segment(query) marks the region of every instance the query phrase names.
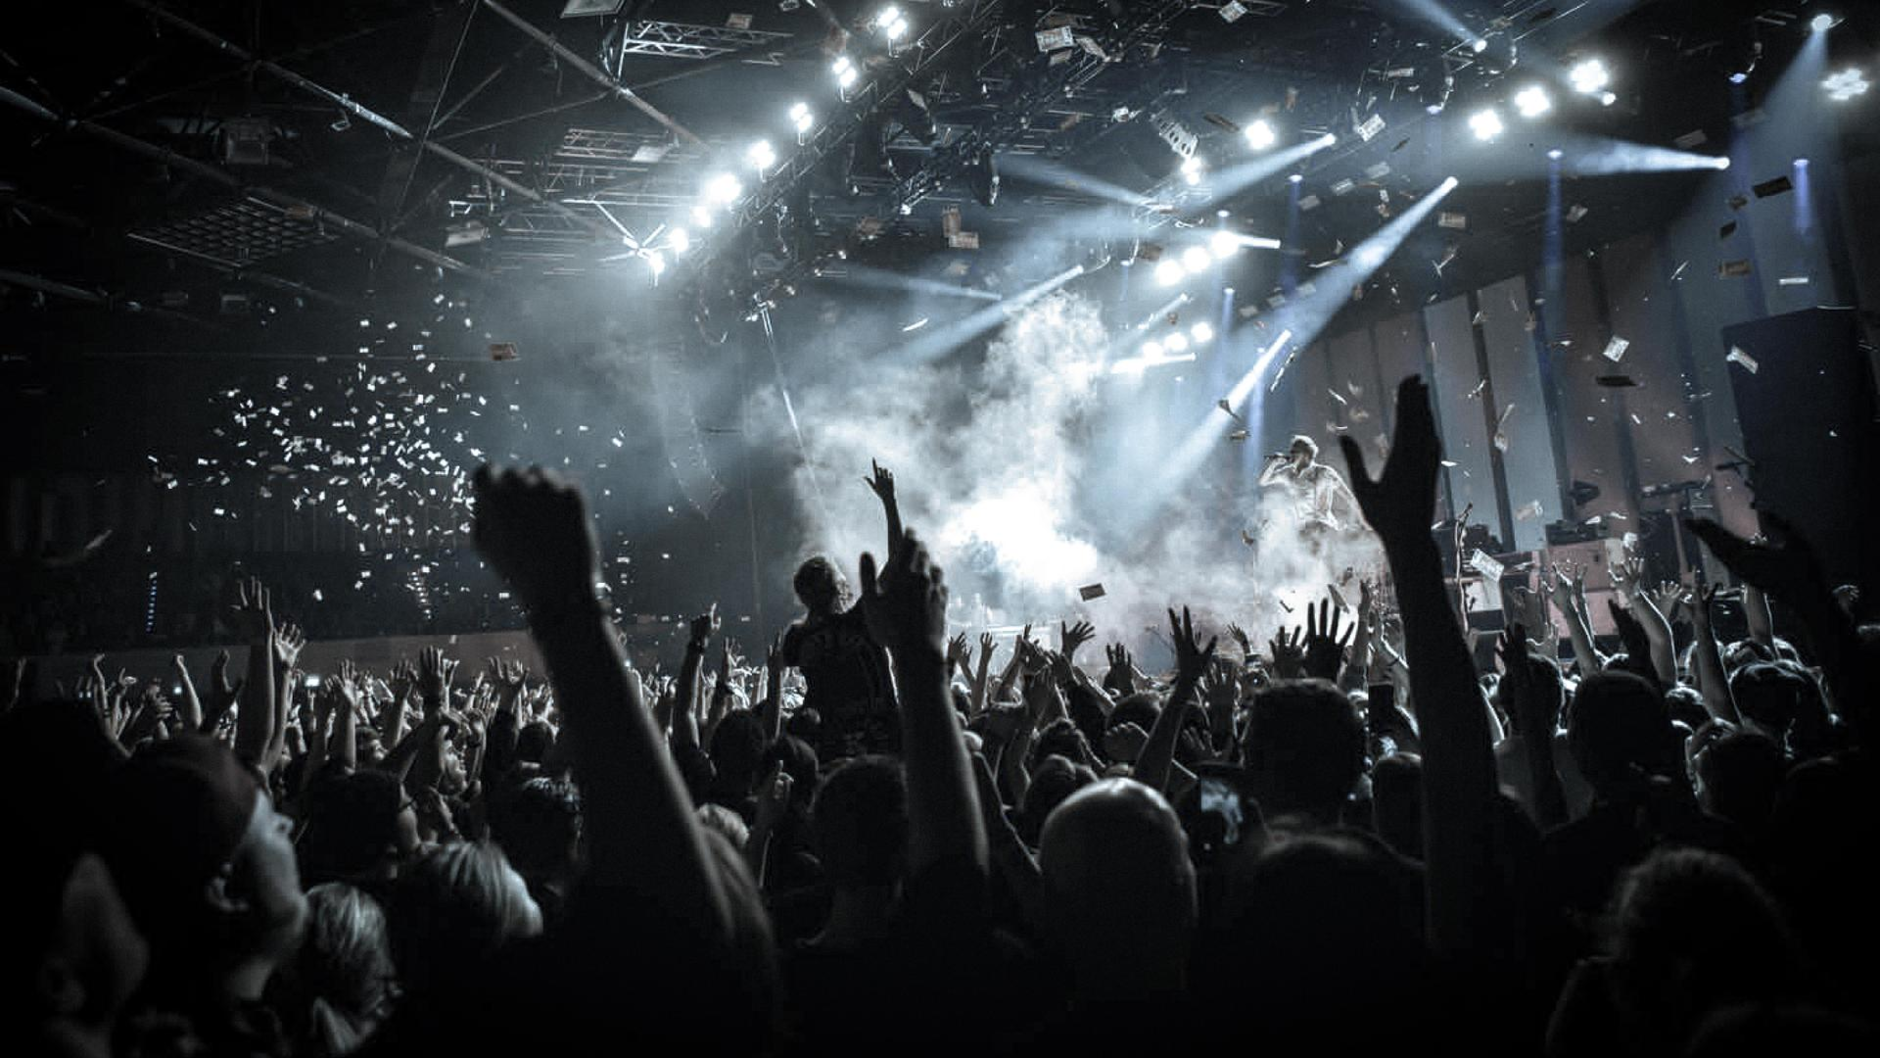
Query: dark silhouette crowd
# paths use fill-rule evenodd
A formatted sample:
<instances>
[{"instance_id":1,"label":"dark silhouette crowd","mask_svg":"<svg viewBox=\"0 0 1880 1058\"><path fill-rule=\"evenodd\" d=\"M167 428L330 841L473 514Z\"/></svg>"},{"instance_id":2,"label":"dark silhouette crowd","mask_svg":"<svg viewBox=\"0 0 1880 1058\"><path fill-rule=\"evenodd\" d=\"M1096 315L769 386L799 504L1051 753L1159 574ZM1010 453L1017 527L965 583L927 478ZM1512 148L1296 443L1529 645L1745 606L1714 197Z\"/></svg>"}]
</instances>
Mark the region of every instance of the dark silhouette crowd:
<instances>
[{"instance_id":1,"label":"dark silhouette crowd","mask_svg":"<svg viewBox=\"0 0 1880 1058\"><path fill-rule=\"evenodd\" d=\"M476 548L525 609L546 673L495 659L467 673L440 647L384 673L298 671L306 633L279 618L268 584L238 584L230 613L243 642L212 670L107 678L102 658L76 687L49 685L21 662L0 691L0 806L6 854L0 1021L6 1053L98 1056L608 1053L1169 1053L1225 1046L1244 1053L1468 1053L1578 1055L1872 1054L1877 905L1867 893L1872 712L1880 697L1880 628L1859 625L1798 532L1765 512L1770 538L1742 539L1707 521L1691 527L1744 590L1745 636L1720 641L1716 585L1648 583L1638 567L1619 571L1618 653L1602 653L1573 570L1508 599L1493 667L1479 666L1431 532L1441 454L1425 385L1412 377L1397 391L1396 435L1380 474L1342 437L1353 495L1388 559L1388 583L1363 585L1355 609L1329 599L1263 645L1224 616L1168 612L1174 670L1150 675L1116 642L1095 662L1087 622L1000 647L948 629L945 575L915 530L901 526L893 477L879 466L869 481L888 515L885 550L861 556L853 589L829 558L807 561L794 582L806 614L756 658L738 658L713 611L696 617L677 673L633 669L602 601L594 525L581 491L549 471L484 468L476 475Z\"/></svg>"}]
</instances>

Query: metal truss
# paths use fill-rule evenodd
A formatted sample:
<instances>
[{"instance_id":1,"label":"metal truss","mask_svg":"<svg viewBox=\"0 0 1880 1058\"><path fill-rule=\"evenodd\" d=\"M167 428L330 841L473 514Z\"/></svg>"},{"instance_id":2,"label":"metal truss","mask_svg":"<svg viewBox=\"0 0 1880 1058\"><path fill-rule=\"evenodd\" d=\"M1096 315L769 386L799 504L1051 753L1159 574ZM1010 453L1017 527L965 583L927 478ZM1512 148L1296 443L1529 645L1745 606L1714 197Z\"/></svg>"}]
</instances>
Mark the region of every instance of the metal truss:
<instances>
[{"instance_id":1,"label":"metal truss","mask_svg":"<svg viewBox=\"0 0 1880 1058\"><path fill-rule=\"evenodd\" d=\"M241 269L263 260L336 240L338 236L313 220L292 216L282 207L251 198L221 205L159 226L127 232L128 238L205 260L228 269Z\"/></svg>"},{"instance_id":2,"label":"metal truss","mask_svg":"<svg viewBox=\"0 0 1880 1058\"><path fill-rule=\"evenodd\" d=\"M790 37L788 33L667 22L630 20L617 23L609 30L602 44L603 65L614 77L620 77L624 59L630 56L646 56L698 60L709 59L739 51L758 49Z\"/></svg>"}]
</instances>

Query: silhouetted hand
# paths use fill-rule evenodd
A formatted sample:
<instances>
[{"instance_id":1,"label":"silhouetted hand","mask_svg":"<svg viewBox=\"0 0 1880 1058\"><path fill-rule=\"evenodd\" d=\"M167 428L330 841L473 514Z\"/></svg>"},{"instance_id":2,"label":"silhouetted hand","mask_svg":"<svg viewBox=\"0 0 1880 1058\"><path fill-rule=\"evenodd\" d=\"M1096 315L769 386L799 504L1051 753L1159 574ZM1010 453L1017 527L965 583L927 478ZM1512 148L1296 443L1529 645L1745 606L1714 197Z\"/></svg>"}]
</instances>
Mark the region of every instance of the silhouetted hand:
<instances>
[{"instance_id":1,"label":"silhouetted hand","mask_svg":"<svg viewBox=\"0 0 1880 1058\"><path fill-rule=\"evenodd\" d=\"M1772 598L1794 605L1811 593L1825 591L1826 586L1812 547L1787 520L1770 512L1763 512L1763 518L1770 531L1768 542L1748 541L1732 533L1716 522L1705 519L1688 519L1685 524L1735 576L1759 589Z\"/></svg>"},{"instance_id":2,"label":"silhouetted hand","mask_svg":"<svg viewBox=\"0 0 1880 1058\"><path fill-rule=\"evenodd\" d=\"M1387 548L1416 543L1429 544L1441 450L1430 405L1428 388L1419 376L1408 377L1399 385L1397 393L1397 422L1389 456L1379 479L1370 478L1361 446L1349 436L1340 435L1339 442L1347 463L1351 487L1367 523L1382 537Z\"/></svg>"},{"instance_id":3,"label":"silhouetted hand","mask_svg":"<svg viewBox=\"0 0 1880 1058\"><path fill-rule=\"evenodd\" d=\"M1282 628L1277 637L1269 641L1269 646L1274 677L1281 679L1300 679L1305 670L1306 655L1303 644L1304 628L1294 627L1289 635L1286 629Z\"/></svg>"},{"instance_id":4,"label":"silhouetted hand","mask_svg":"<svg viewBox=\"0 0 1880 1058\"><path fill-rule=\"evenodd\" d=\"M722 621L718 614L715 601L705 614L698 615L690 622L690 640L692 644L702 649L722 627Z\"/></svg>"},{"instance_id":5,"label":"silhouetted hand","mask_svg":"<svg viewBox=\"0 0 1880 1058\"><path fill-rule=\"evenodd\" d=\"M498 470L487 464L477 469L474 480L477 502L472 534L479 550L516 593L525 608L534 614L567 606L597 607L593 592L598 573L597 547L582 492L553 472L535 468L524 471Z\"/></svg>"},{"instance_id":6,"label":"silhouetted hand","mask_svg":"<svg viewBox=\"0 0 1880 1058\"><path fill-rule=\"evenodd\" d=\"M1218 637L1211 637L1205 647L1201 647L1193 628L1190 610L1184 606L1179 617L1171 607L1168 612L1171 629L1171 638L1175 649L1178 681L1197 683L1207 672L1216 648Z\"/></svg>"},{"instance_id":7,"label":"silhouetted hand","mask_svg":"<svg viewBox=\"0 0 1880 1058\"><path fill-rule=\"evenodd\" d=\"M895 500L895 483L893 473L871 459L872 476L863 481L884 504Z\"/></svg>"},{"instance_id":8,"label":"silhouetted hand","mask_svg":"<svg viewBox=\"0 0 1880 1058\"><path fill-rule=\"evenodd\" d=\"M1121 642L1104 648L1111 667L1105 677L1105 687L1112 687L1124 695L1134 693L1135 686L1133 661L1126 647Z\"/></svg>"},{"instance_id":9,"label":"silhouetted hand","mask_svg":"<svg viewBox=\"0 0 1880 1058\"><path fill-rule=\"evenodd\" d=\"M1320 603L1315 614L1313 607L1307 606L1307 627L1303 668L1308 677L1336 680L1344 660L1345 651L1355 631L1355 625L1345 628L1343 638L1338 637L1343 614L1333 608L1329 598Z\"/></svg>"},{"instance_id":10,"label":"silhouetted hand","mask_svg":"<svg viewBox=\"0 0 1880 1058\"><path fill-rule=\"evenodd\" d=\"M903 660L925 653L937 661L944 660L947 590L940 567L932 563L925 547L912 530L907 530L885 567L878 570L873 554L865 552L860 558L861 597L864 616L872 636Z\"/></svg>"},{"instance_id":11,"label":"silhouetted hand","mask_svg":"<svg viewBox=\"0 0 1880 1058\"><path fill-rule=\"evenodd\" d=\"M1080 647L1094 638L1094 627L1088 620L1081 620L1074 625L1066 626L1060 621L1060 642L1062 652L1067 662L1074 661L1075 654Z\"/></svg>"},{"instance_id":12,"label":"silhouetted hand","mask_svg":"<svg viewBox=\"0 0 1880 1058\"><path fill-rule=\"evenodd\" d=\"M246 582L237 581L237 597L233 609L233 621L239 633L251 641L263 641L271 635L275 628L271 608L271 595L258 578L249 578Z\"/></svg>"},{"instance_id":13,"label":"silhouetted hand","mask_svg":"<svg viewBox=\"0 0 1880 1058\"><path fill-rule=\"evenodd\" d=\"M450 683L458 664L456 660L445 657L439 647L427 647L420 651L418 684L420 693L427 702L446 703Z\"/></svg>"}]
</instances>

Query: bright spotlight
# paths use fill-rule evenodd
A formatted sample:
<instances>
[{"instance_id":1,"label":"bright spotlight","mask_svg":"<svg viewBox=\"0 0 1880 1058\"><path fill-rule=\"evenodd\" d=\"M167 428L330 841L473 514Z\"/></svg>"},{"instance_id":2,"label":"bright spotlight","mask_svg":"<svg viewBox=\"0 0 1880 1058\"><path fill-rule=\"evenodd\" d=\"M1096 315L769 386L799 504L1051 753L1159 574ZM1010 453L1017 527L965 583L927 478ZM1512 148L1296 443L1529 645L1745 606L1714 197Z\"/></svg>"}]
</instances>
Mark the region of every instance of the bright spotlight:
<instances>
[{"instance_id":1,"label":"bright spotlight","mask_svg":"<svg viewBox=\"0 0 1880 1058\"><path fill-rule=\"evenodd\" d=\"M1191 156L1183 161L1180 171L1186 183L1191 186L1199 184L1204 167L1202 160L1197 156Z\"/></svg>"},{"instance_id":2,"label":"bright spotlight","mask_svg":"<svg viewBox=\"0 0 1880 1058\"><path fill-rule=\"evenodd\" d=\"M1610 107L1617 101L1617 95L1609 91L1605 91L1599 95L1598 100L1602 106Z\"/></svg>"},{"instance_id":3,"label":"bright spotlight","mask_svg":"<svg viewBox=\"0 0 1880 1058\"><path fill-rule=\"evenodd\" d=\"M668 245L673 252L680 254L686 253L690 246L690 235L684 228L675 228L670 231L667 239Z\"/></svg>"},{"instance_id":4,"label":"bright spotlight","mask_svg":"<svg viewBox=\"0 0 1880 1058\"><path fill-rule=\"evenodd\" d=\"M1488 47L1488 41L1484 38L1477 38L1471 42L1471 49L1478 54L1485 52Z\"/></svg>"},{"instance_id":5,"label":"bright spotlight","mask_svg":"<svg viewBox=\"0 0 1880 1058\"><path fill-rule=\"evenodd\" d=\"M1713 166L1719 170L1726 170L1730 168L1731 164L1730 158L1726 156L1719 156L1712 161Z\"/></svg>"},{"instance_id":6,"label":"bright spotlight","mask_svg":"<svg viewBox=\"0 0 1880 1058\"><path fill-rule=\"evenodd\" d=\"M1142 356L1149 359L1161 358L1163 352L1163 347L1161 343L1152 339L1144 342L1140 349Z\"/></svg>"},{"instance_id":7,"label":"bright spotlight","mask_svg":"<svg viewBox=\"0 0 1880 1058\"><path fill-rule=\"evenodd\" d=\"M809 132L814 126L814 116L807 104L803 102L797 102L790 109L789 116L796 131L800 134Z\"/></svg>"},{"instance_id":8,"label":"bright spotlight","mask_svg":"<svg viewBox=\"0 0 1880 1058\"><path fill-rule=\"evenodd\" d=\"M904 16L897 6L890 5L882 10L874 19L874 27L882 36L891 41L897 40L907 32L908 24Z\"/></svg>"},{"instance_id":9,"label":"bright spotlight","mask_svg":"<svg viewBox=\"0 0 1880 1058\"><path fill-rule=\"evenodd\" d=\"M1180 282L1186 274L1184 269L1178 261L1165 256L1156 263L1153 274L1158 284L1163 287L1170 287Z\"/></svg>"},{"instance_id":10,"label":"bright spotlight","mask_svg":"<svg viewBox=\"0 0 1880 1058\"><path fill-rule=\"evenodd\" d=\"M692 218L695 224L702 228L709 228L712 224L712 215L706 207L701 205L692 207Z\"/></svg>"},{"instance_id":11,"label":"bright spotlight","mask_svg":"<svg viewBox=\"0 0 1880 1058\"><path fill-rule=\"evenodd\" d=\"M1236 253L1240 248L1240 243L1238 239L1233 233L1225 231L1215 232L1210 241L1210 250L1216 258L1224 259Z\"/></svg>"},{"instance_id":12,"label":"bright spotlight","mask_svg":"<svg viewBox=\"0 0 1880 1058\"><path fill-rule=\"evenodd\" d=\"M747 149L746 158L749 164L756 170L761 173L775 165L777 161L777 156L773 147L768 141L757 141Z\"/></svg>"},{"instance_id":13,"label":"bright spotlight","mask_svg":"<svg viewBox=\"0 0 1880 1058\"><path fill-rule=\"evenodd\" d=\"M1530 85L1520 90L1513 98L1514 105L1521 116L1528 119L1537 118L1551 109L1551 99L1545 90L1537 85Z\"/></svg>"},{"instance_id":14,"label":"bright spotlight","mask_svg":"<svg viewBox=\"0 0 1880 1058\"><path fill-rule=\"evenodd\" d=\"M1190 337L1194 343L1198 345L1207 343L1214 338L1214 329L1204 321L1195 324L1190 331Z\"/></svg>"},{"instance_id":15,"label":"bright spotlight","mask_svg":"<svg viewBox=\"0 0 1880 1058\"><path fill-rule=\"evenodd\" d=\"M736 200L742 191L740 182L731 173L719 173L709 178L704 186L704 190L707 201L715 205L728 205Z\"/></svg>"},{"instance_id":16,"label":"bright spotlight","mask_svg":"<svg viewBox=\"0 0 1880 1058\"><path fill-rule=\"evenodd\" d=\"M1274 145L1277 139L1276 133L1270 124L1263 119L1257 119L1245 127L1244 134L1250 148L1257 150L1263 150Z\"/></svg>"},{"instance_id":17,"label":"bright spotlight","mask_svg":"<svg viewBox=\"0 0 1880 1058\"><path fill-rule=\"evenodd\" d=\"M1557 148L1548 150L1547 157L1551 160L1560 160L1563 156L1563 152Z\"/></svg>"},{"instance_id":18,"label":"bright spotlight","mask_svg":"<svg viewBox=\"0 0 1880 1058\"><path fill-rule=\"evenodd\" d=\"M1197 275L1208 270L1214 259L1207 249L1195 245L1185 250L1182 255L1181 264L1187 273Z\"/></svg>"},{"instance_id":19,"label":"bright spotlight","mask_svg":"<svg viewBox=\"0 0 1880 1058\"><path fill-rule=\"evenodd\" d=\"M664 272L666 267L664 256L655 250L645 254L652 275L656 278Z\"/></svg>"},{"instance_id":20,"label":"bright spotlight","mask_svg":"<svg viewBox=\"0 0 1880 1058\"><path fill-rule=\"evenodd\" d=\"M1444 180L1438 187L1438 194L1446 194L1458 186L1459 180L1452 175Z\"/></svg>"},{"instance_id":21,"label":"bright spotlight","mask_svg":"<svg viewBox=\"0 0 1880 1058\"><path fill-rule=\"evenodd\" d=\"M1476 111L1468 120L1469 127L1477 139L1485 142L1495 140L1505 129L1498 112L1492 108Z\"/></svg>"},{"instance_id":22,"label":"bright spotlight","mask_svg":"<svg viewBox=\"0 0 1880 1058\"><path fill-rule=\"evenodd\" d=\"M1824 32L1830 29L1838 23L1838 19L1833 15L1822 13L1813 17L1810 22L1810 29L1816 32Z\"/></svg>"},{"instance_id":23,"label":"bright spotlight","mask_svg":"<svg viewBox=\"0 0 1880 1058\"><path fill-rule=\"evenodd\" d=\"M1298 184L1303 182L1303 174L1297 173L1293 173L1288 176L1288 181L1293 184Z\"/></svg>"},{"instance_id":24,"label":"bright spotlight","mask_svg":"<svg viewBox=\"0 0 1880 1058\"><path fill-rule=\"evenodd\" d=\"M1321 148L1327 148L1336 144L1338 138L1333 132L1327 132L1314 142Z\"/></svg>"},{"instance_id":25,"label":"bright spotlight","mask_svg":"<svg viewBox=\"0 0 1880 1058\"><path fill-rule=\"evenodd\" d=\"M855 84L859 77L859 72L849 58L845 55L836 59L832 66L832 71L837 81L839 88L846 90Z\"/></svg>"},{"instance_id":26,"label":"bright spotlight","mask_svg":"<svg viewBox=\"0 0 1880 1058\"><path fill-rule=\"evenodd\" d=\"M1870 86L1859 69L1850 67L1829 76L1820 83L1834 102L1845 102L1867 92Z\"/></svg>"},{"instance_id":27,"label":"bright spotlight","mask_svg":"<svg viewBox=\"0 0 1880 1058\"><path fill-rule=\"evenodd\" d=\"M1190 347L1187 337L1178 332L1168 336L1163 341L1164 348L1171 353L1180 353L1185 351Z\"/></svg>"},{"instance_id":28,"label":"bright spotlight","mask_svg":"<svg viewBox=\"0 0 1880 1058\"><path fill-rule=\"evenodd\" d=\"M1610 75L1602 60L1594 57L1582 61L1571 67L1568 74L1569 83L1575 92L1584 95L1594 95L1606 88L1610 81Z\"/></svg>"}]
</instances>

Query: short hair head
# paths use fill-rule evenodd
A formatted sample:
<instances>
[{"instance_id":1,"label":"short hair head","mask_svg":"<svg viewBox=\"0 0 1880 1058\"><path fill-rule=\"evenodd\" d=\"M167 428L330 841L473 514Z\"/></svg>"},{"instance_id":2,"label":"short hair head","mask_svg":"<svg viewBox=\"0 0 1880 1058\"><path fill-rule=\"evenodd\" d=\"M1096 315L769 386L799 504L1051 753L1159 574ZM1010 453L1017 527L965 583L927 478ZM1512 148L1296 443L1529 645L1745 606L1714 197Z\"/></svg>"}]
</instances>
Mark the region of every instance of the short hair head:
<instances>
[{"instance_id":1,"label":"short hair head","mask_svg":"<svg viewBox=\"0 0 1880 1058\"><path fill-rule=\"evenodd\" d=\"M813 612L821 612L840 608L847 593L846 581L838 567L827 556L817 555L803 562L794 576L793 587L799 599Z\"/></svg>"},{"instance_id":2,"label":"short hair head","mask_svg":"<svg viewBox=\"0 0 1880 1058\"><path fill-rule=\"evenodd\" d=\"M810 815L814 846L830 883L838 889L888 886L900 880L906 859L908 832L905 785L899 762L883 755L852 758L831 772L815 795Z\"/></svg>"},{"instance_id":3,"label":"short hair head","mask_svg":"<svg viewBox=\"0 0 1880 1058\"><path fill-rule=\"evenodd\" d=\"M1302 449L1309 458L1315 460L1319 453L1319 447L1313 439L1305 435L1294 435L1289 444L1289 453L1295 453Z\"/></svg>"},{"instance_id":4,"label":"short hair head","mask_svg":"<svg viewBox=\"0 0 1880 1058\"><path fill-rule=\"evenodd\" d=\"M1254 695L1243 743L1243 758L1252 777L1258 799L1269 818L1301 811L1324 822L1333 822L1362 774L1365 739L1364 726L1349 698L1324 679L1276 681Z\"/></svg>"}]
</instances>

